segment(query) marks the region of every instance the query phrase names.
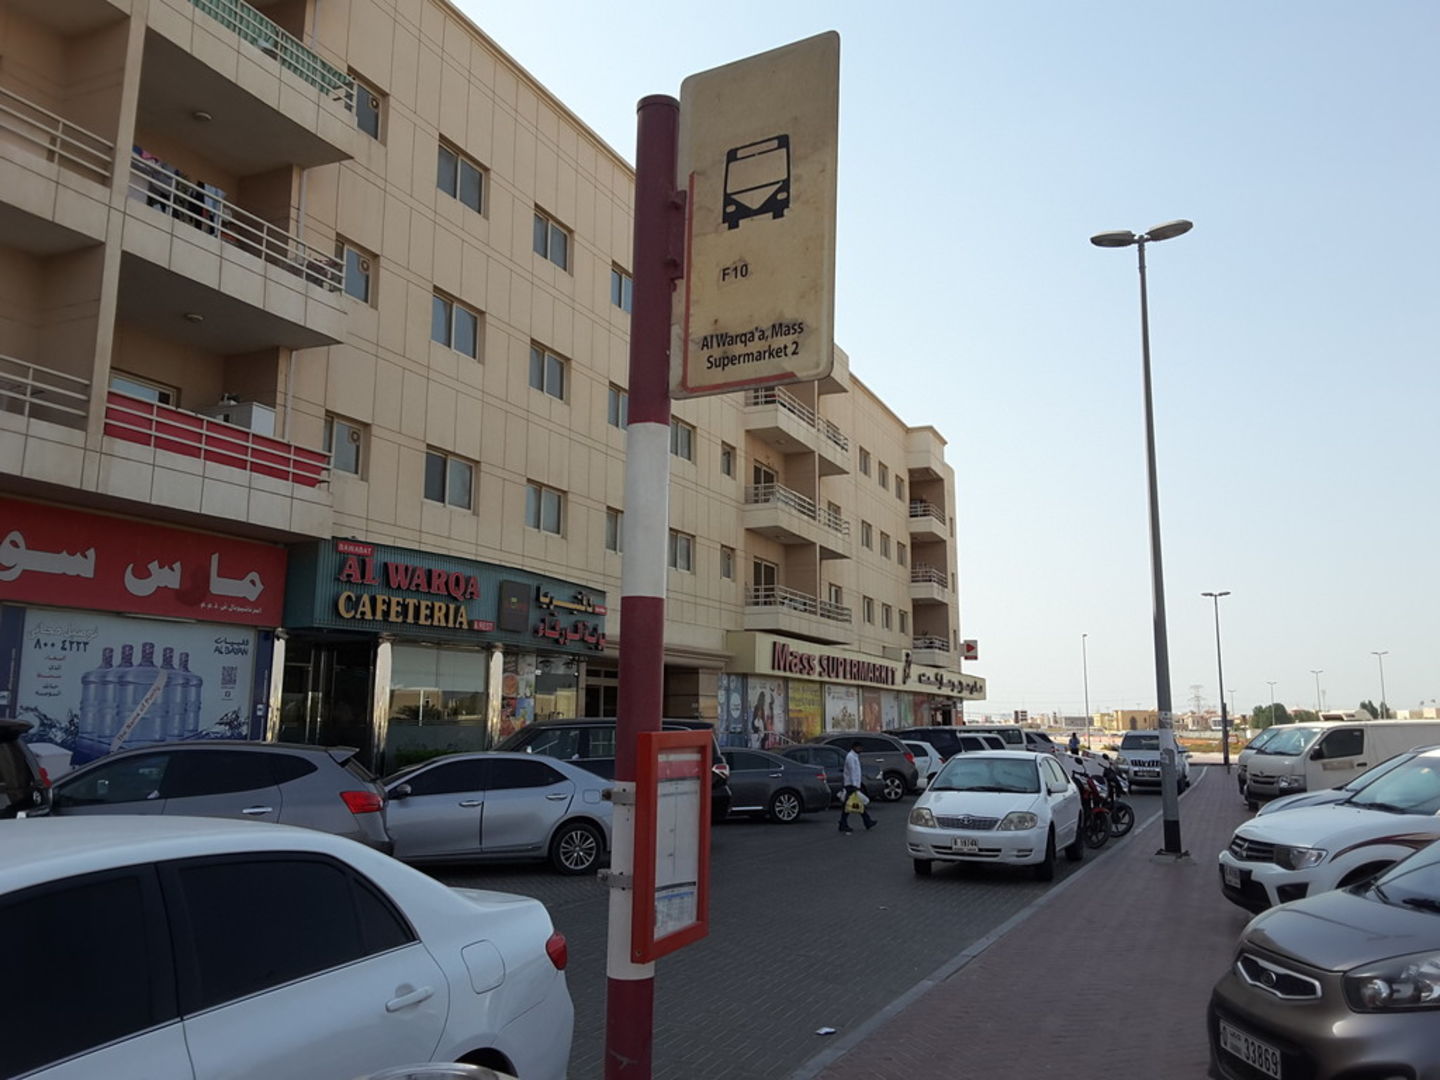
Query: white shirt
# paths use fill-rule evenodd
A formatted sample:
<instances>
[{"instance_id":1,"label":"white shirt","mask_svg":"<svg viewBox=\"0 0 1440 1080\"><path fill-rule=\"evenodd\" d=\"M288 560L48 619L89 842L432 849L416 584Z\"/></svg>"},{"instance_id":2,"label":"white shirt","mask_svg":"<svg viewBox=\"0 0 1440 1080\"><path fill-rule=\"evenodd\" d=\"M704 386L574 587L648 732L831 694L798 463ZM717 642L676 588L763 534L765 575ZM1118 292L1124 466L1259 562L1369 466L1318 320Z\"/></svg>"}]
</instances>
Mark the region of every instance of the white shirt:
<instances>
[{"instance_id":1,"label":"white shirt","mask_svg":"<svg viewBox=\"0 0 1440 1080\"><path fill-rule=\"evenodd\" d=\"M855 750L851 749L846 755L843 768L843 782L846 787L861 788L861 764L859 756Z\"/></svg>"}]
</instances>

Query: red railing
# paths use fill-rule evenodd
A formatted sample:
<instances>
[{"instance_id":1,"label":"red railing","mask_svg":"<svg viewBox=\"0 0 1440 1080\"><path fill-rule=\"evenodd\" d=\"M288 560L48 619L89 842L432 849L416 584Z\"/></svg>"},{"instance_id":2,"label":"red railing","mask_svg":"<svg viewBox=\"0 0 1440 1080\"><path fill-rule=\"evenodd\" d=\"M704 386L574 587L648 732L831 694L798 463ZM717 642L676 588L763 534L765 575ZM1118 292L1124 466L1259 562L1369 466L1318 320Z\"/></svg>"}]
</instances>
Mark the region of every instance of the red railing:
<instances>
[{"instance_id":1,"label":"red railing","mask_svg":"<svg viewBox=\"0 0 1440 1080\"><path fill-rule=\"evenodd\" d=\"M220 421L113 391L108 392L104 432L106 436L310 487L316 486L328 480L329 455L325 452L306 449Z\"/></svg>"}]
</instances>

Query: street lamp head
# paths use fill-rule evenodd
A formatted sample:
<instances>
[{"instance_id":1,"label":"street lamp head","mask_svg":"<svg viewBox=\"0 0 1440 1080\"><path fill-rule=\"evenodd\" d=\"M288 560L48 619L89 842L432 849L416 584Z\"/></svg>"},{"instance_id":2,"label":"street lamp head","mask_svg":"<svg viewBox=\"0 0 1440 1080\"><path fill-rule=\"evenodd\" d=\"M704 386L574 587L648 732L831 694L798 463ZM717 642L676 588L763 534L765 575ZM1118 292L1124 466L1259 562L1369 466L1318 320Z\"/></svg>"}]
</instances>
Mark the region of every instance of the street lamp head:
<instances>
[{"instance_id":1,"label":"street lamp head","mask_svg":"<svg viewBox=\"0 0 1440 1080\"><path fill-rule=\"evenodd\" d=\"M1130 246L1138 242L1139 238L1132 232L1128 230L1121 230L1098 233L1091 237L1091 244L1100 247L1114 248Z\"/></svg>"},{"instance_id":2,"label":"street lamp head","mask_svg":"<svg viewBox=\"0 0 1440 1080\"><path fill-rule=\"evenodd\" d=\"M1177 219L1151 228L1142 238L1147 241L1162 241L1185 234L1193 228L1193 222L1183 219Z\"/></svg>"},{"instance_id":3,"label":"street lamp head","mask_svg":"<svg viewBox=\"0 0 1440 1080\"><path fill-rule=\"evenodd\" d=\"M1214 598L1216 599L1230 595L1229 591L1210 592L1202 592L1202 597L1209 598Z\"/></svg>"}]
</instances>

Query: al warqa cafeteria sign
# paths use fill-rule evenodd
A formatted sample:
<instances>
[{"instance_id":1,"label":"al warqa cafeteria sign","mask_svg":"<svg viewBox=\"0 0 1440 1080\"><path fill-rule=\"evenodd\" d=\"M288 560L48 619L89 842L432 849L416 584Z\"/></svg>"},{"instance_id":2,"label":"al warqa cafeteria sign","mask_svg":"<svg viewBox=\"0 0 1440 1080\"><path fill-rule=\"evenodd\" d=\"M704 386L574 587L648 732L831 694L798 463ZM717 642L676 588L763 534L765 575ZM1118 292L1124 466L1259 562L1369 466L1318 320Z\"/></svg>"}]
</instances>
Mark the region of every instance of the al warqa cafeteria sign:
<instances>
[{"instance_id":1,"label":"al warqa cafeteria sign","mask_svg":"<svg viewBox=\"0 0 1440 1080\"><path fill-rule=\"evenodd\" d=\"M979 676L912 664L908 649L903 659L891 660L758 632L736 631L727 634L727 644L733 658L730 670L737 673L783 676L901 691L946 696L969 700L985 700L987 683Z\"/></svg>"}]
</instances>

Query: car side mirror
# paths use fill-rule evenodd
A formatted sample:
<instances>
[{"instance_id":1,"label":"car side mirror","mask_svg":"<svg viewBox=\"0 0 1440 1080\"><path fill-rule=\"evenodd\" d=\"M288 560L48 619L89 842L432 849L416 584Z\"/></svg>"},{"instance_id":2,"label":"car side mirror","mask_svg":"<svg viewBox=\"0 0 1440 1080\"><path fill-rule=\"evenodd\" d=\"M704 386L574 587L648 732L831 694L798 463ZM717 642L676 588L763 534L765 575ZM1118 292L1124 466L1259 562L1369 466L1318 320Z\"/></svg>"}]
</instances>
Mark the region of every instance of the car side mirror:
<instances>
[{"instance_id":1,"label":"car side mirror","mask_svg":"<svg viewBox=\"0 0 1440 1080\"><path fill-rule=\"evenodd\" d=\"M388 797L393 800L397 800L404 799L412 795L412 787L407 783L401 783L388 792Z\"/></svg>"},{"instance_id":2,"label":"car side mirror","mask_svg":"<svg viewBox=\"0 0 1440 1080\"><path fill-rule=\"evenodd\" d=\"M1325 752L1323 747L1317 746L1311 752L1309 756L1311 760L1321 760L1325 758Z\"/></svg>"}]
</instances>

